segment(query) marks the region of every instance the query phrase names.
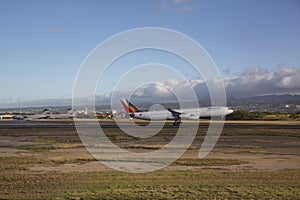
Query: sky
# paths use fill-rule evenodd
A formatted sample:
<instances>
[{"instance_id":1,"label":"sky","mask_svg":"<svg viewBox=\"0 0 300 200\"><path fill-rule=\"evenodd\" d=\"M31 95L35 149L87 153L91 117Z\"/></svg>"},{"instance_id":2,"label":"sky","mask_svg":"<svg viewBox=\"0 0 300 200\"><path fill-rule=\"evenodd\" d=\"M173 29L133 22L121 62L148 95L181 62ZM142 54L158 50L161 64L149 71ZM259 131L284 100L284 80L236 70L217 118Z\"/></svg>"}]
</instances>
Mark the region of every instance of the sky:
<instances>
[{"instance_id":1,"label":"sky","mask_svg":"<svg viewBox=\"0 0 300 200\"><path fill-rule=\"evenodd\" d=\"M0 107L15 107L69 104L72 96L73 84L79 69L84 60L97 45L113 35L133 28L152 27L159 27L171 29L184 33L195 40L205 48L217 66L224 80L227 96L239 98L250 96L272 94L300 94L300 0L294 0L229 0L225 1L219 0L128 0L124 1L108 0L25 0L0 0L0 71L1 75L0 84ZM138 52L132 57L119 62L120 66L128 64L132 66L149 62L160 61L172 65L180 64L183 76L193 83L196 90L201 93L204 84L183 60L175 62L172 56L158 52ZM98 86L97 95L107 97L116 83L120 75L129 68L119 69L115 66L108 74L103 84ZM175 80L166 76L158 76L157 82L175 88L182 87L181 80ZM149 98L164 97L160 87L148 86L142 93ZM123 85L121 94L132 87L131 82Z\"/></svg>"}]
</instances>

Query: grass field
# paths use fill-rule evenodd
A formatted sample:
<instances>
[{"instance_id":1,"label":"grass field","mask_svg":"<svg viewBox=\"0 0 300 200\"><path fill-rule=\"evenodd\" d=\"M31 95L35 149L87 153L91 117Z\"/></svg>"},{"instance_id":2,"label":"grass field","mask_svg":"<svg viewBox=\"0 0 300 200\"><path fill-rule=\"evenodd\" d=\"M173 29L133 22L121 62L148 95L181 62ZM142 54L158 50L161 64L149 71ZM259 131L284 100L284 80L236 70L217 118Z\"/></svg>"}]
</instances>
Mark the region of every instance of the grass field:
<instances>
[{"instance_id":1,"label":"grass field","mask_svg":"<svg viewBox=\"0 0 300 200\"><path fill-rule=\"evenodd\" d=\"M56 172L22 173L17 173L2 175L0 177L1 198L4 199L298 199L300 195L299 170L261 171L230 171L206 169L202 170L159 171L145 174L131 174L114 171L96 172L83 172L79 173L75 172L65 173Z\"/></svg>"},{"instance_id":2,"label":"grass field","mask_svg":"<svg viewBox=\"0 0 300 200\"><path fill-rule=\"evenodd\" d=\"M199 159L198 154L206 129L201 127L193 144L183 156L165 169L149 173L135 174L112 170L102 165L89 154L82 145L74 128L52 128L0 129L0 199L299 199L300 195L300 134L297 129L289 129L289 126L274 128L258 129L253 124L253 128L225 128L219 141L212 152L204 159ZM165 128L157 135L148 140L133 138L124 134L117 128L110 128L105 131L110 139L121 147L136 152L156 151L171 140L174 135L174 129Z\"/></svg>"}]
</instances>

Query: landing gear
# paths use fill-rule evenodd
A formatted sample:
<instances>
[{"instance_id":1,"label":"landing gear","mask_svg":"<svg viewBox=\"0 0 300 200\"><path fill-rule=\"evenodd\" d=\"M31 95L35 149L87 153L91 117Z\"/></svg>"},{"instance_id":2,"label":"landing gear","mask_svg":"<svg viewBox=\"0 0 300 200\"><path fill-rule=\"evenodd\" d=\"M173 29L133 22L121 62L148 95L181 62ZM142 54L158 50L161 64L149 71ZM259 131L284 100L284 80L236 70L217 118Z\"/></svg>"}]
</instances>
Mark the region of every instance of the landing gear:
<instances>
[{"instance_id":1,"label":"landing gear","mask_svg":"<svg viewBox=\"0 0 300 200\"><path fill-rule=\"evenodd\" d=\"M181 118L177 119L176 119L173 124L173 126L179 126L181 123Z\"/></svg>"}]
</instances>

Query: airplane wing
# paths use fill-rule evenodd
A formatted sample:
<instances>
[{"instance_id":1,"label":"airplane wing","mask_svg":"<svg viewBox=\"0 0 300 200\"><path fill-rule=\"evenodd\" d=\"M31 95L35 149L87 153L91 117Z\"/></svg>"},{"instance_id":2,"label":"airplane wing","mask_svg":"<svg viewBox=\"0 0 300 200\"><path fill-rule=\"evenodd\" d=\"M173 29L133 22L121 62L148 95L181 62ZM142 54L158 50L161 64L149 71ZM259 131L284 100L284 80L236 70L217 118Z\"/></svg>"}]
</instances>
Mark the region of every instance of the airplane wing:
<instances>
[{"instance_id":1,"label":"airplane wing","mask_svg":"<svg viewBox=\"0 0 300 200\"><path fill-rule=\"evenodd\" d=\"M182 118L180 116L182 113L172 110L174 109L168 108L168 111L171 112L174 118L178 119Z\"/></svg>"},{"instance_id":2,"label":"airplane wing","mask_svg":"<svg viewBox=\"0 0 300 200\"><path fill-rule=\"evenodd\" d=\"M168 107L168 111L171 112L174 118L177 119L186 118L184 119L198 120L200 117L200 115L197 115L190 113L179 112L171 109L169 108Z\"/></svg>"}]
</instances>

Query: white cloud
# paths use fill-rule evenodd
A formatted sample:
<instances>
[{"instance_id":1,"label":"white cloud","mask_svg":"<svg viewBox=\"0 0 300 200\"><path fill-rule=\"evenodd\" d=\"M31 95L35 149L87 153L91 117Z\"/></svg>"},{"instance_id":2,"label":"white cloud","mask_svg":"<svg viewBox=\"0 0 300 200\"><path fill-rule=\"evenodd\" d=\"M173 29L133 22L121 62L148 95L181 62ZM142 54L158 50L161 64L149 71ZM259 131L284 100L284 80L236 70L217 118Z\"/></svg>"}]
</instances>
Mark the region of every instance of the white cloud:
<instances>
[{"instance_id":1,"label":"white cloud","mask_svg":"<svg viewBox=\"0 0 300 200\"><path fill-rule=\"evenodd\" d=\"M174 0L174 2L172 3L176 4L185 3L189 2L189 0Z\"/></svg>"},{"instance_id":2,"label":"white cloud","mask_svg":"<svg viewBox=\"0 0 300 200\"><path fill-rule=\"evenodd\" d=\"M264 68L259 67L252 69L248 69L243 73L240 76L227 78L224 81L226 88L227 92L227 96L241 97L245 97L259 95L273 94L294 93L300 93L300 70L295 68L287 67L281 67L276 71L270 71Z\"/></svg>"},{"instance_id":3,"label":"white cloud","mask_svg":"<svg viewBox=\"0 0 300 200\"><path fill-rule=\"evenodd\" d=\"M231 97L240 98L272 94L300 94L300 69L289 67L280 67L277 71L273 71L260 67L254 68L247 68L244 72L237 76L224 78L223 81L226 91L227 97ZM136 90L130 88L114 92L114 103L119 103L119 99L123 97L128 97L129 94L133 94L133 97L139 101L144 102L166 102L176 100L175 93L183 96L187 99L192 98L189 92L189 88L192 88L195 92L199 100L209 99L209 94L206 85L206 83L201 80L190 80L189 82L172 79L164 81L158 81L154 84L150 84ZM43 99L31 101L15 101L11 98L6 99L2 99L2 107L37 106L66 105L71 105L71 97L66 96L59 98ZM112 93L107 93L103 94L96 95L96 104L107 104L111 102ZM83 104L92 104L94 97L90 96L91 97L82 97L79 102ZM219 89L219 80L209 80L211 85L215 85L215 89Z\"/></svg>"},{"instance_id":4,"label":"white cloud","mask_svg":"<svg viewBox=\"0 0 300 200\"><path fill-rule=\"evenodd\" d=\"M299 91L300 85L300 70L298 70L291 68L284 67L280 69L278 74L279 78L279 80L277 84L278 87L281 88L289 90L292 89L298 89Z\"/></svg>"},{"instance_id":5,"label":"white cloud","mask_svg":"<svg viewBox=\"0 0 300 200\"><path fill-rule=\"evenodd\" d=\"M178 11L182 13L187 13L193 11L197 9L200 2L199 0L179 0L169 1L165 0L165 1L160 2L157 7L157 10L164 11L170 10L173 11L178 12Z\"/></svg>"},{"instance_id":6,"label":"white cloud","mask_svg":"<svg viewBox=\"0 0 300 200\"><path fill-rule=\"evenodd\" d=\"M289 67L281 67L275 71L271 71L265 68L259 67L254 68L247 68L244 72L237 76L224 78L223 81L226 91L228 97L242 98L246 97L263 95L274 94L300 94L300 70ZM188 94L185 94L188 88L193 88L193 89L200 100L209 98L209 95L206 84L201 80L192 80L188 83L183 81L180 81L173 79L162 81L141 88L135 92L135 97L141 98L167 100L175 97L173 93L185 95L189 98ZM220 84L219 80L209 80L211 85L217 90ZM133 93L129 89L126 93Z\"/></svg>"}]
</instances>

